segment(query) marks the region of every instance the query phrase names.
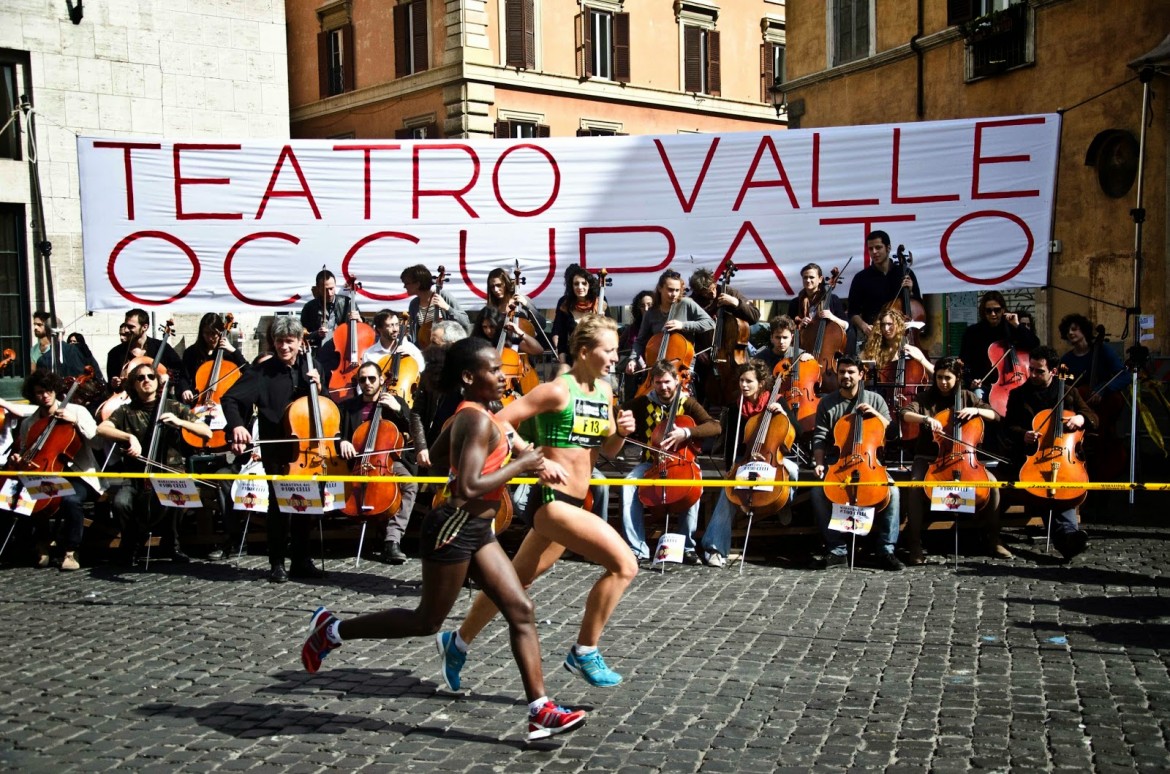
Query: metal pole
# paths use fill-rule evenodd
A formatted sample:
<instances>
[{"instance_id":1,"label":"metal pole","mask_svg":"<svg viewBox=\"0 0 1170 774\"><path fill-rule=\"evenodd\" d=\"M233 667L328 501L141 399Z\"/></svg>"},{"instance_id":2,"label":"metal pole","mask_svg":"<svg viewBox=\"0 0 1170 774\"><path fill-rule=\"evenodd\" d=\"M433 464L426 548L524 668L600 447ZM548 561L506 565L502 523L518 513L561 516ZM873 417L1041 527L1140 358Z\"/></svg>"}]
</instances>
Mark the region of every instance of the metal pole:
<instances>
[{"instance_id":1,"label":"metal pole","mask_svg":"<svg viewBox=\"0 0 1170 774\"><path fill-rule=\"evenodd\" d=\"M1139 151L1136 181L1137 187L1135 208L1131 212L1135 225L1134 268L1134 294L1133 307L1130 311L1134 334L1134 355L1142 350L1140 321L1141 311L1141 286L1143 227L1145 218L1144 199L1144 176L1147 116L1152 82L1155 71L1153 67L1145 67L1139 73L1139 80L1143 83L1142 105L1140 117ZM1137 425L1139 392L1138 379L1138 363L1134 363L1131 380L1130 460L1129 482L1136 481ZM1131 508L1135 503L1135 490L1131 488L1128 494L1128 501Z\"/></svg>"}]
</instances>

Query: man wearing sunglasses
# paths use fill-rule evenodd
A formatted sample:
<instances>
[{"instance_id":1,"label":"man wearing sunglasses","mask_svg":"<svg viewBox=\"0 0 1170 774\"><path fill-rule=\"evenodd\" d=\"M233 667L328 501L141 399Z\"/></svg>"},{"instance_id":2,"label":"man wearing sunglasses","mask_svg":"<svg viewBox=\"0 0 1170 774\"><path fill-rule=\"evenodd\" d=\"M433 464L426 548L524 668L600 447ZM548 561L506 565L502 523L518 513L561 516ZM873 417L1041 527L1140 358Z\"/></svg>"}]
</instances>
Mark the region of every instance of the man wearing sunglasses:
<instances>
[{"instance_id":1,"label":"man wearing sunglasses","mask_svg":"<svg viewBox=\"0 0 1170 774\"><path fill-rule=\"evenodd\" d=\"M121 472L145 472L186 471L181 430L187 430L203 438L211 438L211 428L197 418L191 409L177 400L168 398L160 414L158 403L161 387L158 375L151 364L142 364L133 368L127 377L129 403L120 407L97 427L97 434L117 444L123 458L115 469ZM190 558L182 551L178 532L183 509L164 509L173 512L164 514L152 490L144 479L129 479L113 489L110 499L112 513L121 527L120 563L133 564L135 550L143 545L143 532L154 532L156 523L169 516L173 561L187 563ZM146 458L156 431L158 444L151 462Z\"/></svg>"},{"instance_id":2,"label":"man wearing sunglasses","mask_svg":"<svg viewBox=\"0 0 1170 774\"><path fill-rule=\"evenodd\" d=\"M361 425L371 419L375 406L382 405L381 419L394 425L405 440L409 433L409 420L407 408L397 397L383 390L384 377L377 363L367 362L360 367L357 375L358 393L340 405L341 418L339 451L342 457L351 461L355 473L359 472L364 448L357 448L352 441L354 434ZM370 515L387 517L381 558L389 564L400 565L408 559L401 547L401 540L409 522L418 490L416 483L403 483L399 485L402 504L396 513ZM415 475L415 471L409 468L395 455L392 470L393 475Z\"/></svg>"},{"instance_id":3,"label":"man wearing sunglasses","mask_svg":"<svg viewBox=\"0 0 1170 774\"><path fill-rule=\"evenodd\" d=\"M960 357L964 365L964 382L973 390L978 390L993 368L988 352L990 345L1003 341L1021 351L1029 351L1041 345L1039 339L1031 328L1020 324L1020 316L1008 310L1005 299L1000 292L993 290L985 293L979 300L979 321L965 329L962 337ZM988 388L982 388L986 394Z\"/></svg>"}]
</instances>

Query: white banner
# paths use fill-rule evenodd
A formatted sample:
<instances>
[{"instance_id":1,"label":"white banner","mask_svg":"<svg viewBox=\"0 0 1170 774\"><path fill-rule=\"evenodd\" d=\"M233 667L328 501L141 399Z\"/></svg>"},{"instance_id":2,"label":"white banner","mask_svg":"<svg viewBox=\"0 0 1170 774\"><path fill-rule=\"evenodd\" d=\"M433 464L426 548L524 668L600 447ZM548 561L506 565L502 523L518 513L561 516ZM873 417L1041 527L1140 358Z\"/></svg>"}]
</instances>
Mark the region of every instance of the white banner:
<instances>
[{"instance_id":1,"label":"white banner","mask_svg":"<svg viewBox=\"0 0 1170 774\"><path fill-rule=\"evenodd\" d=\"M610 271L612 303L626 303L668 267L687 275L700 266L719 272L731 261L741 268L734 285L751 298L787 298L799 290L799 267L811 261L829 270L855 255L851 274L864 266L864 235L880 228L910 251L924 294L1045 285L1060 124L1056 114L753 133L518 140L184 142L84 137L78 139L87 303L92 311L122 311L136 305L194 312L245 307L299 309L309 298L313 277L323 264L341 278L358 278L364 308L405 307L400 272L409 265L444 266L452 276L448 287L467 307L478 308L490 269L518 261L527 281L521 291L550 307L563 292L563 271L569 263Z\"/></svg>"}]
</instances>

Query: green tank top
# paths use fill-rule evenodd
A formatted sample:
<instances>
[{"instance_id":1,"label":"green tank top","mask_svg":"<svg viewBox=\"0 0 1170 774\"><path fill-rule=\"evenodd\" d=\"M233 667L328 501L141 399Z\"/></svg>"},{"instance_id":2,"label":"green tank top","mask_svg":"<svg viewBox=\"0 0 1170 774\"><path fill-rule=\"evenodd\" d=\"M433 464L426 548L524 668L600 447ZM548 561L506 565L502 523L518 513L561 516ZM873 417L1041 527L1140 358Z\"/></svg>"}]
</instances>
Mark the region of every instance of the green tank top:
<instances>
[{"instance_id":1,"label":"green tank top","mask_svg":"<svg viewBox=\"0 0 1170 774\"><path fill-rule=\"evenodd\" d=\"M536 415L536 436L534 443L540 446L563 448L568 447L595 448L601 445L609 433L610 404L596 395L589 395L580 388L575 378L567 372L560 377L566 380L570 398L566 408L559 412ZM598 391L595 381L594 392Z\"/></svg>"}]
</instances>

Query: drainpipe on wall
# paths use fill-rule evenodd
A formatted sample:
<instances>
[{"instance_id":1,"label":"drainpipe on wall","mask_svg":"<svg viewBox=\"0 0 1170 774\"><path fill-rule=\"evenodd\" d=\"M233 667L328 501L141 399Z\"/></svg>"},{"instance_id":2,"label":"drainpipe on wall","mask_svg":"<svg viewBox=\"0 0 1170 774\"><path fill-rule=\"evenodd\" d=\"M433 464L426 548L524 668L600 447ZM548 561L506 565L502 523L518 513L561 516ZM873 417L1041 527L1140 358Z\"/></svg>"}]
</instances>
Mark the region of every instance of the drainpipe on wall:
<instances>
[{"instance_id":1,"label":"drainpipe on wall","mask_svg":"<svg viewBox=\"0 0 1170 774\"><path fill-rule=\"evenodd\" d=\"M918 120L923 120L925 116L924 97L924 53L919 44L924 32L923 27L924 0L917 0L917 23L916 32L909 42L909 46L916 56L916 116Z\"/></svg>"},{"instance_id":2,"label":"drainpipe on wall","mask_svg":"<svg viewBox=\"0 0 1170 774\"><path fill-rule=\"evenodd\" d=\"M32 298L36 299L34 308L46 307L53 319L55 326L57 317L50 259L52 247L46 232L42 192L37 155L35 120L35 111L26 95L21 95L21 110L24 115L27 140L26 152L29 166L30 188L30 200L32 207L31 223L33 232L33 247L35 254L33 278Z\"/></svg>"}]
</instances>

